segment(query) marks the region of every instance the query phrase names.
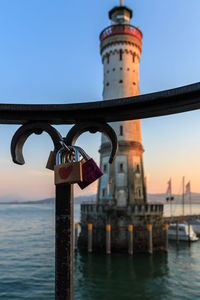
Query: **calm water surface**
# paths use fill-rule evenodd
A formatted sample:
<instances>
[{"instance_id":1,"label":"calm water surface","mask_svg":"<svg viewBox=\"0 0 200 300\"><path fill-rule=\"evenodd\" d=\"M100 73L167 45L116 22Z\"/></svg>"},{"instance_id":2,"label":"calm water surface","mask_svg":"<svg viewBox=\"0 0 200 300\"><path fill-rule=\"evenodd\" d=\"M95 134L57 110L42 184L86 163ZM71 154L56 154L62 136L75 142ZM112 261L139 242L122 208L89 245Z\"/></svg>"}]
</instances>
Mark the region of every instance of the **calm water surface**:
<instances>
[{"instance_id":1,"label":"calm water surface","mask_svg":"<svg viewBox=\"0 0 200 300\"><path fill-rule=\"evenodd\" d=\"M76 255L74 263L74 270L75 284L74 288L75 294L74 299L79 300L104 300L149 299L200 299L200 243L199 241L190 245L182 242L178 249L175 244L170 244L168 257L163 253L155 254L151 257L147 255L139 255L131 257L125 255L111 254L110 256L102 255ZM46 299L50 300L54 298L54 205L0 205L0 300L13 299L17 300L22 299ZM75 222L79 221L79 206L75 206Z\"/></svg>"}]
</instances>

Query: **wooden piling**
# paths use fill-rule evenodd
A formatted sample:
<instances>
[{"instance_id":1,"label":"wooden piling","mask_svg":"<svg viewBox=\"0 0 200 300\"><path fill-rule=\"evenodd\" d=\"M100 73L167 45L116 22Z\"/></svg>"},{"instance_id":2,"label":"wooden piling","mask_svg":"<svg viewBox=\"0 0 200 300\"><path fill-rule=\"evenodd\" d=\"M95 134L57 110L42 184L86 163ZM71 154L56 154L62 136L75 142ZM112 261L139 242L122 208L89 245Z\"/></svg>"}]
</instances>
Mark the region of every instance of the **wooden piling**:
<instances>
[{"instance_id":1,"label":"wooden piling","mask_svg":"<svg viewBox=\"0 0 200 300\"><path fill-rule=\"evenodd\" d=\"M128 253L129 255L133 255L133 225L128 225Z\"/></svg>"},{"instance_id":2,"label":"wooden piling","mask_svg":"<svg viewBox=\"0 0 200 300\"><path fill-rule=\"evenodd\" d=\"M168 252L168 224L165 224L164 227L164 251L167 252Z\"/></svg>"},{"instance_id":3,"label":"wooden piling","mask_svg":"<svg viewBox=\"0 0 200 300\"><path fill-rule=\"evenodd\" d=\"M111 254L111 226L112 225L108 224L106 226L106 254Z\"/></svg>"},{"instance_id":4,"label":"wooden piling","mask_svg":"<svg viewBox=\"0 0 200 300\"><path fill-rule=\"evenodd\" d=\"M75 254L77 251L78 237L78 223L76 223L75 226L75 246L74 244Z\"/></svg>"},{"instance_id":5,"label":"wooden piling","mask_svg":"<svg viewBox=\"0 0 200 300\"><path fill-rule=\"evenodd\" d=\"M152 225L150 224L149 223L147 227L148 231L148 252L149 254L153 254L153 250L152 235Z\"/></svg>"},{"instance_id":6,"label":"wooden piling","mask_svg":"<svg viewBox=\"0 0 200 300\"><path fill-rule=\"evenodd\" d=\"M179 241L179 225L178 227L179 224L177 220L176 225L176 242L178 245Z\"/></svg>"},{"instance_id":7,"label":"wooden piling","mask_svg":"<svg viewBox=\"0 0 200 300\"><path fill-rule=\"evenodd\" d=\"M91 253L92 253L92 231L93 225L92 224L88 224L88 252Z\"/></svg>"}]
</instances>

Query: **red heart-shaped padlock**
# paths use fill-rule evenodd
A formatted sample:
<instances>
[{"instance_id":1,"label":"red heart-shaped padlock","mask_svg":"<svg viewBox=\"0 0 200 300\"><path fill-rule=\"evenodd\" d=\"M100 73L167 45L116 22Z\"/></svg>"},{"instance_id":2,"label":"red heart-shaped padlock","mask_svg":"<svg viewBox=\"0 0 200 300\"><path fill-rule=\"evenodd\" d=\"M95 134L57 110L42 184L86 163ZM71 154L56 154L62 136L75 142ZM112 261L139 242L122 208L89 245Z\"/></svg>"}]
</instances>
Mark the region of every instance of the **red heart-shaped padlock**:
<instances>
[{"instance_id":1,"label":"red heart-shaped padlock","mask_svg":"<svg viewBox=\"0 0 200 300\"><path fill-rule=\"evenodd\" d=\"M61 179L67 179L71 173L73 169L73 166L69 165L71 166L65 167L61 167L59 170L59 175Z\"/></svg>"}]
</instances>

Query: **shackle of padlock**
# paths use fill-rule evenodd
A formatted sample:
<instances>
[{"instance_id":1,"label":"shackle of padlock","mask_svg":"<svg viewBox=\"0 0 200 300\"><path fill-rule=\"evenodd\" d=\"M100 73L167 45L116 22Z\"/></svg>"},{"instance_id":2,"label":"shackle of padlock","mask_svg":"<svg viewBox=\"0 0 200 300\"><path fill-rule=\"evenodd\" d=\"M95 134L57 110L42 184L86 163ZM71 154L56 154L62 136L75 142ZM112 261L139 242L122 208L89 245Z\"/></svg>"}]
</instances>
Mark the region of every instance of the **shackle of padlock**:
<instances>
[{"instance_id":1,"label":"shackle of padlock","mask_svg":"<svg viewBox=\"0 0 200 300\"><path fill-rule=\"evenodd\" d=\"M64 142L62 143L63 147L61 148L60 148L56 155L56 163L57 165L61 163L67 163L74 162L72 161L78 162L79 158L78 149L80 147L71 146L67 146ZM74 157L71 158L71 153Z\"/></svg>"},{"instance_id":2,"label":"shackle of padlock","mask_svg":"<svg viewBox=\"0 0 200 300\"><path fill-rule=\"evenodd\" d=\"M63 147L59 149L56 154L56 165L58 165L62 163L62 162L63 156L62 158L63 152L66 152L66 149Z\"/></svg>"},{"instance_id":3,"label":"shackle of padlock","mask_svg":"<svg viewBox=\"0 0 200 300\"><path fill-rule=\"evenodd\" d=\"M68 146L67 146L63 140L61 140L59 141L62 146L62 148L64 148L68 151L70 152L70 150Z\"/></svg>"},{"instance_id":4,"label":"shackle of padlock","mask_svg":"<svg viewBox=\"0 0 200 300\"><path fill-rule=\"evenodd\" d=\"M69 146L76 149L77 151L78 152L79 152L86 161L90 159L90 157L81 147L77 146Z\"/></svg>"},{"instance_id":5,"label":"shackle of padlock","mask_svg":"<svg viewBox=\"0 0 200 300\"><path fill-rule=\"evenodd\" d=\"M60 142L62 146L61 150L62 149L63 150L61 155L61 160L62 162L66 162L67 159L69 161L67 162L72 162L74 160L77 162L79 158L78 151L76 147L72 146L67 146L63 140L60 141ZM74 159L69 156L72 154L74 155ZM68 157L66 156L68 153Z\"/></svg>"},{"instance_id":6,"label":"shackle of padlock","mask_svg":"<svg viewBox=\"0 0 200 300\"><path fill-rule=\"evenodd\" d=\"M56 165L60 164L64 162L68 162L69 163L73 161L66 155L72 154L70 153L72 152L70 148L71 148L73 147L67 148L69 147L63 147L59 149L56 155ZM75 148L74 151L76 154L77 150ZM75 154L75 156L78 156L78 153L77 155Z\"/></svg>"},{"instance_id":7,"label":"shackle of padlock","mask_svg":"<svg viewBox=\"0 0 200 300\"><path fill-rule=\"evenodd\" d=\"M72 154L74 151L74 158L76 162L79 160L79 154L77 154L81 152L78 150L82 148L75 146L67 146L71 151Z\"/></svg>"}]
</instances>

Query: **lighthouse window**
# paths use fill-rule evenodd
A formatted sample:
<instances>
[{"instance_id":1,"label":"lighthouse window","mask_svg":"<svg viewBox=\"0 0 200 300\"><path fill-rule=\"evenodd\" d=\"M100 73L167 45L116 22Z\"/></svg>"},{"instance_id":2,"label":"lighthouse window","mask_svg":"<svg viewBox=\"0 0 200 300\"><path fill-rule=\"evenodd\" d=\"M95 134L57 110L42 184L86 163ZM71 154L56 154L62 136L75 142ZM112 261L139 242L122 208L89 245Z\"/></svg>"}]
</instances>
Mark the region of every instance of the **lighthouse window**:
<instances>
[{"instance_id":1,"label":"lighthouse window","mask_svg":"<svg viewBox=\"0 0 200 300\"><path fill-rule=\"evenodd\" d=\"M119 55L120 53L119 58L121 62L123 54L122 49L121 48Z\"/></svg>"},{"instance_id":2,"label":"lighthouse window","mask_svg":"<svg viewBox=\"0 0 200 300\"><path fill-rule=\"evenodd\" d=\"M139 187L137 191L138 192L138 196L140 199L141 195L141 191Z\"/></svg>"},{"instance_id":3,"label":"lighthouse window","mask_svg":"<svg viewBox=\"0 0 200 300\"><path fill-rule=\"evenodd\" d=\"M135 62L135 54L133 54L133 62Z\"/></svg>"},{"instance_id":4,"label":"lighthouse window","mask_svg":"<svg viewBox=\"0 0 200 300\"><path fill-rule=\"evenodd\" d=\"M107 55L107 64L109 64L109 55Z\"/></svg>"},{"instance_id":5,"label":"lighthouse window","mask_svg":"<svg viewBox=\"0 0 200 300\"><path fill-rule=\"evenodd\" d=\"M123 126L121 124L120 129L120 136L123 136Z\"/></svg>"},{"instance_id":6,"label":"lighthouse window","mask_svg":"<svg viewBox=\"0 0 200 300\"><path fill-rule=\"evenodd\" d=\"M133 85L136 85L135 81L134 83L133 81Z\"/></svg>"},{"instance_id":7,"label":"lighthouse window","mask_svg":"<svg viewBox=\"0 0 200 300\"><path fill-rule=\"evenodd\" d=\"M109 86L109 82L108 83L107 81L106 86Z\"/></svg>"},{"instance_id":8,"label":"lighthouse window","mask_svg":"<svg viewBox=\"0 0 200 300\"><path fill-rule=\"evenodd\" d=\"M115 68L113 68L113 71L115 71Z\"/></svg>"},{"instance_id":9,"label":"lighthouse window","mask_svg":"<svg viewBox=\"0 0 200 300\"><path fill-rule=\"evenodd\" d=\"M106 195L106 189L104 189L106 188L102 189L102 196L105 197Z\"/></svg>"},{"instance_id":10,"label":"lighthouse window","mask_svg":"<svg viewBox=\"0 0 200 300\"><path fill-rule=\"evenodd\" d=\"M119 173L123 173L124 172L124 168L123 163L120 163L119 166Z\"/></svg>"},{"instance_id":11,"label":"lighthouse window","mask_svg":"<svg viewBox=\"0 0 200 300\"><path fill-rule=\"evenodd\" d=\"M138 164L136 168L137 169L137 173L140 173L140 169Z\"/></svg>"},{"instance_id":12,"label":"lighthouse window","mask_svg":"<svg viewBox=\"0 0 200 300\"><path fill-rule=\"evenodd\" d=\"M123 83L123 80L119 80L119 83Z\"/></svg>"},{"instance_id":13,"label":"lighthouse window","mask_svg":"<svg viewBox=\"0 0 200 300\"><path fill-rule=\"evenodd\" d=\"M107 165L105 163L103 167L103 172L106 173L107 173Z\"/></svg>"}]
</instances>

